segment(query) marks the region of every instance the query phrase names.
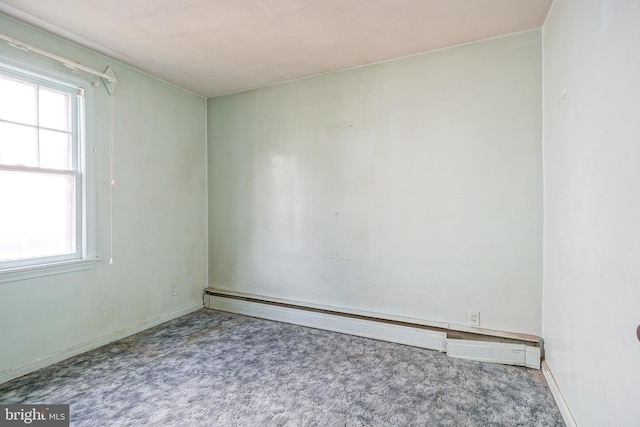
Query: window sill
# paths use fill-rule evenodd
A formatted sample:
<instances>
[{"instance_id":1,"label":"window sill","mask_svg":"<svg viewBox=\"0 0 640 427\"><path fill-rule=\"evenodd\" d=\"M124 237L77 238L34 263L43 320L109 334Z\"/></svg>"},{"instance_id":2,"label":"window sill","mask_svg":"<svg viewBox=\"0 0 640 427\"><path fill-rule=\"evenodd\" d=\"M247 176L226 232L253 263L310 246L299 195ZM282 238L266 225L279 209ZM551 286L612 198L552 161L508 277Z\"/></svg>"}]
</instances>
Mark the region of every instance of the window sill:
<instances>
[{"instance_id":1,"label":"window sill","mask_svg":"<svg viewBox=\"0 0 640 427\"><path fill-rule=\"evenodd\" d=\"M95 264L101 259L98 258L83 259L37 265L12 268L4 270L0 270L0 283L12 282L22 280L48 276L76 271L86 270L94 268Z\"/></svg>"}]
</instances>

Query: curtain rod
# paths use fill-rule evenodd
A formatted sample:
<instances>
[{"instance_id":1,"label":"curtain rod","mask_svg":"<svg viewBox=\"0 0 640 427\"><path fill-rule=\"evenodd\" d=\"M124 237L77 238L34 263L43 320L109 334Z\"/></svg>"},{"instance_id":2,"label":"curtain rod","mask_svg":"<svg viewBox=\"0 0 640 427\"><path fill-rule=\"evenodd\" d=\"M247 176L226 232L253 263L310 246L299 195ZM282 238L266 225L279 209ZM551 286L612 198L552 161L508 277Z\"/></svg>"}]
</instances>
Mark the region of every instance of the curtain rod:
<instances>
[{"instance_id":1,"label":"curtain rod","mask_svg":"<svg viewBox=\"0 0 640 427\"><path fill-rule=\"evenodd\" d=\"M7 41L9 45L15 48L36 53L59 62L64 66L73 70L80 70L100 77L110 83L115 84L118 82L116 77L93 69L85 66L44 50L18 40L14 38L1 33L0 34L0 39Z\"/></svg>"}]
</instances>

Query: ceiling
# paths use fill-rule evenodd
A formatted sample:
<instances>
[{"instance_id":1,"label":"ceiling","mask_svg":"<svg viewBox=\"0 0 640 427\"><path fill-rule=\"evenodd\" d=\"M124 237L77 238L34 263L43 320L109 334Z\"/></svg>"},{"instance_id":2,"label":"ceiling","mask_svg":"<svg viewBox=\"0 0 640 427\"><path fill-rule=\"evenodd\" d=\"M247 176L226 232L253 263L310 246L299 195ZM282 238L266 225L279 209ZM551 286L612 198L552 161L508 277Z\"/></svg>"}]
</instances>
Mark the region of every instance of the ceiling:
<instances>
[{"instance_id":1,"label":"ceiling","mask_svg":"<svg viewBox=\"0 0 640 427\"><path fill-rule=\"evenodd\" d=\"M363 65L541 27L553 0L0 0L0 12L55 34L207 97L254 88L312 75Z\"/></svg>"}]
</instances>

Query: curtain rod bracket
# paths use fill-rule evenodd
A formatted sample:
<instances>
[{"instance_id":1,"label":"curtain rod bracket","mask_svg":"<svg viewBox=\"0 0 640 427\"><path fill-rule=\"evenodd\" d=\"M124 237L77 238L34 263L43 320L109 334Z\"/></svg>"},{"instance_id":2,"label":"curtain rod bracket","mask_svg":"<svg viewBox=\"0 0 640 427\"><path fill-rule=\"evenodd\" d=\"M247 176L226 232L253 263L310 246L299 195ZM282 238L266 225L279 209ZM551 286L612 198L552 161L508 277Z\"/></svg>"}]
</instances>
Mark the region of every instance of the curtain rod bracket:
<instances>
[{"instance_id":1,"label":"curtain rod bracket","mask_svg":"<svg viewBox=\"0 0 640 427\"><path fill-rule=\"evenodd\" d=\"M118 80L116 79L115 74L109 65L106 69L105 68L104 74L112 78L102 77L102 80L109 95L113 95L114 92L118 84Z\"/></svg>"}]
</instances>

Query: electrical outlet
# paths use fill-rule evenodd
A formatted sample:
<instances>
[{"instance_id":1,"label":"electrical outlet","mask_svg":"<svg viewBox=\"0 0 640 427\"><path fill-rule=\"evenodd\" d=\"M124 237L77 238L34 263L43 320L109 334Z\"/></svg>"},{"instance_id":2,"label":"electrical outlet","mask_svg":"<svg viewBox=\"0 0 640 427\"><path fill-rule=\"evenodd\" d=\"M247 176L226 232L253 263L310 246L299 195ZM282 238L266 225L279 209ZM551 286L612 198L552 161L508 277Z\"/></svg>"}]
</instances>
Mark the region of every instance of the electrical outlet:
<instances>
[{"instance_id":1,"label":"electrical outlet","mask_svg":"<svg viewBox=\"0 0 640 427\"><path fill-rule=\"evenodd\" d=\"M172 289L172 296L177 296L177 289L178 288L174 287Z\"/></svg>"},{"instance_id":2,"label":"electrical outlet","mask_svg":"<svg viewBox=\"0 0 640 427\"><path fill-rule=\"evenodd\" d=\"M480 326L480 311L478 310L469 310L468 314L469 318L469 325L472 326Z\"/></svg>"}]
</instances>

